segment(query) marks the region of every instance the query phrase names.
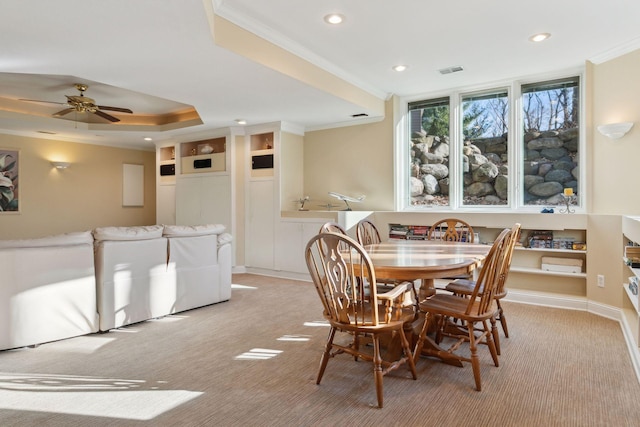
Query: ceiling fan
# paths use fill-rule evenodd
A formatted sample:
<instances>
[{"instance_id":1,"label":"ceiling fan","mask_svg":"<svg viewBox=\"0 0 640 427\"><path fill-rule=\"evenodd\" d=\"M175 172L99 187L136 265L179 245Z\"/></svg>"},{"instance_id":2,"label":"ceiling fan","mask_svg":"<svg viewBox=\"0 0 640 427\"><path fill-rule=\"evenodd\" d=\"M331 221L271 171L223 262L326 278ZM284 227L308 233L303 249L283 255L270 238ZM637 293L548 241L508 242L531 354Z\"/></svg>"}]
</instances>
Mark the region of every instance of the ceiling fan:
<instances>
[{"instance_id":1,"label":"ceiling fan","mask_svg":"<svg viewBox=\"0 0 640 427\"><path fill-rule=\"evenodd\" d=\"M25 99L20 99L24 101L50 103L64 105L68 107L53 114L54 117L61 117L72 112L86 113L91 113L115 123L121 121L118 118L104 112L103 110L125 113L133 113L131 109L125 108L97 105L94 99L84 96L84 92L88 89L88 85L77 83L73 85L81 94L76 96L70 95L65 95L67 99L66 103Z\"/></svg>"}]
</instances>

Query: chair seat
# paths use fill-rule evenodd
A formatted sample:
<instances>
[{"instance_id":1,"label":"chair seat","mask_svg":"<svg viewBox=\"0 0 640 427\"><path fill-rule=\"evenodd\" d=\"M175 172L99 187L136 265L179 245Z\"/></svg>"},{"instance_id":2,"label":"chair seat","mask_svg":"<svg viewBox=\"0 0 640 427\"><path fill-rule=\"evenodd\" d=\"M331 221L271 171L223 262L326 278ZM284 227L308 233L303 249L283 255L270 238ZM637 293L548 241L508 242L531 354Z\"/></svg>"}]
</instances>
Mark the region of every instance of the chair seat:
<instances>
[{"instance_id":1,"label":"chair seat","mask_svg":"<svg viewBox=\"0 0 640 427\"><path fill-rule=\"evenodd\" d=\"M420 302L419 305L421 311L436 314L456 317L460 312L464 313L469 305L469 299L453 295L441 294L436 294L430 298ZM473 303L471 314L465 315L465 319L475 322L485 320L491 318L496 309L495 302L492 301L491 309L479 315L472 314L478 312L478 301Z\"/></svg>"},{"instance_id":2,"label":"chair seat","mask_svg":"<svg viewBox=\"0 0 640 427\"><path fill-rule=\"evenodd\" d=\"M470 295L473 291L476 284L475 280L465 279L456 279L446 285L445 289L455 294L466 295ZM479 291L482 292L482 289Z\"/></svg>"},{"instance_id":3,"label":"chair seat","mask_svg":"<svg viewBox=\"0 0 640 427\"><path fill-rule=\"evenodd\" d=\"M475 280L463 279L457 279L454 281L449 283L444 289L457 295L471 295L473 291L476 284ZM494 294L494 299L499 299L503 298L507 295L507 291L505 286L501 291ZM479 294L482 294L484 290L484 286L482 284L479 290Z\"/></svg>"}]
</instances>

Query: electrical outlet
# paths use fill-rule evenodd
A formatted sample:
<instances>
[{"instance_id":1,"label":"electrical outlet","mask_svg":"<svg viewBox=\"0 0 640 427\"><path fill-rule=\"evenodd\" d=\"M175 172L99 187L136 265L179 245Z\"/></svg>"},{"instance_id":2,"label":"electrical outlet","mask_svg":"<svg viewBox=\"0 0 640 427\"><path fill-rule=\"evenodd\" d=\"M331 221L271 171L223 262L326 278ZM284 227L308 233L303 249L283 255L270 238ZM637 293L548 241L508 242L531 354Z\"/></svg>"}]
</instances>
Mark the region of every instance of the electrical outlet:
<instances>
[{"instance_id":1,"label":"electrical outlet","mask_svg":"<svg viewBox=\"0 0 640 427\"><path fill-rule=\"evenodd\" d=\"M597 278L597 286L600 287L604 288L605 286L605 280L604 275L598 275Z\"/></svg>"}]
</instances>

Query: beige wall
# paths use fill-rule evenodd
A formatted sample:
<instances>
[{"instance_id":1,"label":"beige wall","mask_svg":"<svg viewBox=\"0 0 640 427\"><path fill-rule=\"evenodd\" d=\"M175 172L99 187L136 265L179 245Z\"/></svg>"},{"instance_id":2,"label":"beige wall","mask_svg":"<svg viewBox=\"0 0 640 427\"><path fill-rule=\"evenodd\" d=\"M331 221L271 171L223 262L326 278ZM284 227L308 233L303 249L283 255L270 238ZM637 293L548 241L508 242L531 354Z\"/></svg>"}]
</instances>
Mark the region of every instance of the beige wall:
<instances>
[{"instance_id":1,"label":"beige wall","mask_svg":"<svg viewBox=\"0 0 640 427\"><path fill-rule=\"evenodd\" d=\"M296 200L304 196L303 173L304 166L303 162L304 144L304 138L303 136L281 131L280 141L281 147L281 161L280 176L281 184L280 188L281 206L281 210L296 210L299 206Z\"/></svg>"},{"instance_id":2,"label":"beige wall","mask_svg":"<svg viewBox=\"0 0 640 427\"><path fill-rule=\"evenodd\" d=\"M351 196L365 195L366 199L358 205L352 204L353 210L394 210L394 181L393 110L392 100L385 102L385 120L375 123L309 132L304 137L304 192L311 197L310 209L320 209L317 205L330 202L342 206L342 202L326 194L331 191Z\"/></svg>"},{"instance_id":3,"label":"beige wall","mask_svg":"<svg viewBox=\"0 0 640 427\"><path fill-rule=\"evenodd\" d=\"M635 177L640 157L640 77L640 49L602 64L592 66L593 96L592 113L594 128L592 144L593 169L590 178L591 184L592 212L602 214L640 214L640 197L636 197ZM611 140L594 130L598 125L626 121L636 122L630 132L621 139Z\"/></svg>"},{"instance_id":4,"label":"beige wall","mask_svg":"<svg viewBox=\"0 0 640 427\"><path fill-rule=\"evenodd\" d=\"M0 213L0 239L12 239L38 237L74 231L89 230L99 226L147 225L155 223L155 153L151 151L142 151L7 135L0 135L0 147L20 150L19 180L20 196L20 214ZM144 207L122 207L122 167L124 163L144 165ZM49 164L51 160L69 161L73 164L67 169L58 171Z\"/></svg>"}]
</instances>

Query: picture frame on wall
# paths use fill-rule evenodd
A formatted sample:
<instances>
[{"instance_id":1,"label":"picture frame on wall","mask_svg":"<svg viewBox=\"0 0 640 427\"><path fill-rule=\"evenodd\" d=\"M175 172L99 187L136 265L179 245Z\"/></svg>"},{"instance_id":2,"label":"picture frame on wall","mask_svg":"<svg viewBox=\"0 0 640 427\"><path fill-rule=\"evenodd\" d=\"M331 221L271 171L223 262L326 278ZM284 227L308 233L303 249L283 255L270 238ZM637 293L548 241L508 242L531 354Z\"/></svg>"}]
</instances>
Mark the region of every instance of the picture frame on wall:
<instances>
[{"instance_id":1,"label":"picture frame on wall","mask_svg":"<svg viewBox=\"0 0 640 427\"><path fill-rule=\"evenodd\" d=\"M19 180L19 163L20 151L16 150L0 148L0 215L10 213L20 213Z\"/></svg>"}]
</instances>

